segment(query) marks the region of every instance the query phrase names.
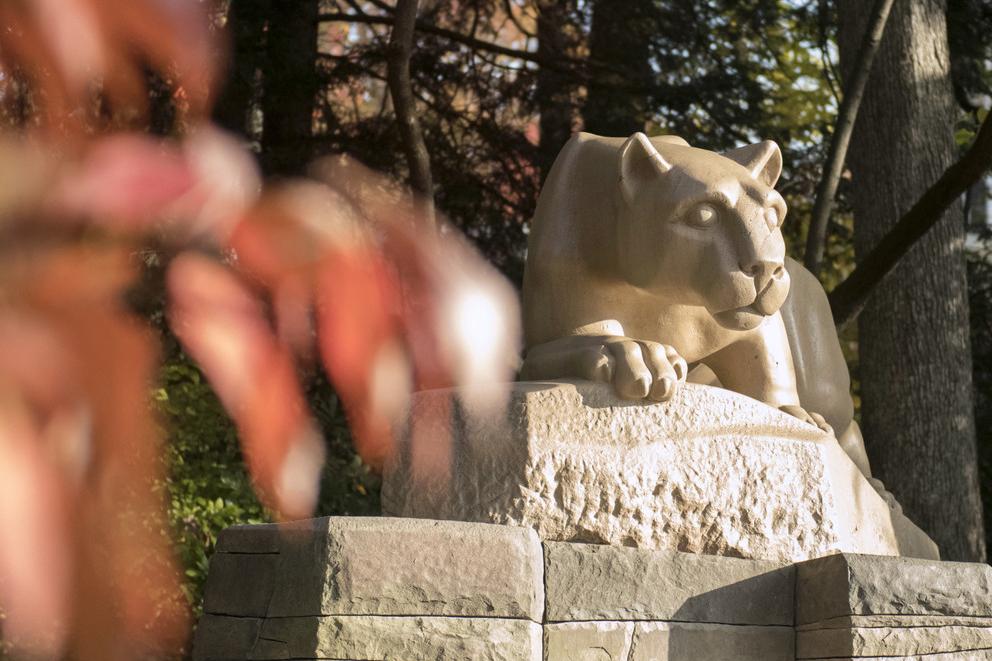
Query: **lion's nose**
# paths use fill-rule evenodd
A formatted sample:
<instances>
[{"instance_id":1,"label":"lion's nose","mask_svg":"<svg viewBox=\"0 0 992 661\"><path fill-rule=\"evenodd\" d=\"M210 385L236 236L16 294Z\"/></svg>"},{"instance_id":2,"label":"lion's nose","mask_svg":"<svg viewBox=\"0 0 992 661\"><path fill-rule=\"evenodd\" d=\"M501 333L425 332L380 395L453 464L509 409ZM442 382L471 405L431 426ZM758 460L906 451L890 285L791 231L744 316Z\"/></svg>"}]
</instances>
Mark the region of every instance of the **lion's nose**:
<instances>
[{"instance_id":1,"label":"lion's nose","mask_svg":"<svg viewBox=\"0 0 992 661\"><path fill-rule=\"evenodd\" d=\"M779 279L785 274L784 263L779 261L765 260L757 260L748 264L741 264L740 267L744 273L760 281L766 280L770 278L775 279Z\"/></svg>"}]
</instances>

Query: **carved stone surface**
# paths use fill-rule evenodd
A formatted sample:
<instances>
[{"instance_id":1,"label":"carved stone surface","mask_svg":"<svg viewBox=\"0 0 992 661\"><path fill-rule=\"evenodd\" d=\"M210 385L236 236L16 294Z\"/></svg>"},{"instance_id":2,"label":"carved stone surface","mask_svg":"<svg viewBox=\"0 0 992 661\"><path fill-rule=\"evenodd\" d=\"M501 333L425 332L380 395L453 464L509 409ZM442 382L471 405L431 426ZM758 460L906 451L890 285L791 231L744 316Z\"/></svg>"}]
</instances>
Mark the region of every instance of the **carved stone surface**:
<instances>
[{"instance_id":1,"label":"carved stone surface","mask_svg":"<svg viewBox=\"0 0 992 661\"><path fill-rule=\"evenodd\" d=\"M794 565L674 552L555 542L538 543L532 531L504 526L408 519L332 518L278 525L236 527L222 534L211 564L204 605L193 648L194 661L270 661L290 659L584 661L612 658L624 661L785 661L795 659L951 659L984 659L992 655L989 566L880 556L834 555Z\"/></svg>"},{"instance_id":2,"label":"carved stone surface","mask_svg":"<svg viewBox=\"0 0 992 661\"><path fill-rule=\"evenodd\" d=\"M635 624L630 661L719 661L732 659L736 661L792 661L795 657L795 636L791 627L775 626L730 626L722 624L712 624L669 622L640 622Z\"/></svg>"},{"instance_id":3,"label":"carved stone surface","mask_svg":"<svg viewBox=\"0 0 992 661\"><path fill-rule=\"evenodd\" d=\"M926 655L951 651L964 652L983 650L992 650L992 627L947 625L920 627L879 627L843 629L822 629L797 633L796 655L800 659L830 657L902 656Z\"/></svg>"},{"instance_id":4,"label":"carved stone surface","mask_svg":"<svg viewBox=\"0 0 992 661\"><path fill-rule=\"evenodd\" d=\"M992 655L992 568L984 564L930 561L849 554L839 554L798 564L797 571L797 659L910 658L943 659L984 659Z\"/></svg>"},{"instance_id":5,"label":"carved stone surface","mask_svg":"<svg viewBox=\"0 0 992 661\"><path fill-rule=\"evenodd\" d=\"M383 511L398 516L491 522L534 528L544 540L588 542L782 561L799 561L839 551L937 558L936 546L914 525L884 502L830 435L753 399L719 388L687 384L669 402L640 405L616 398L609 385L584 382L528 382L513 384L508 415L468 418L452 400L451 391L422 391L413 398L409 435L384 472ZM447 465L433 459L447 456Z\"/></svg>"},{"instance_id":6,"label":"carved stone surface","mask_svg":"<svg viewBox=\"0 0 992 661\"><path fill-rule=\"evenodd\" d=\"M522 370L525 379L581 378L612 383L618 394L628 399L667 400L686 377L686 362L706 364L724 386L825 426L824 419L843 437L853 419L849 377L824 291L816 277L785 257L786 246L781 228L787 212L785 201L774 188L784 165L779 147L769 140L720 153L692 147L680 137L636 134L626 138L577 133L562 149L543 187L531 226L523 285L524 330L527 349Z\"/></svg>"},{"instance_id":7,"label":"carved stone surface","mask_svg":"<svg viewBox=\"0 0 992 661\"><path fill-rule=\"evenodd\" d=\"M230 528L220 535L217 552L212 558L205 599L205 611L224 615L280 617L327 615L438 615L540 619L544 604L540 542L532 531L519 528L373 517L331 517L287 524Z\"/></svg>"},{"instance_id":8,"label":"carved stone surface","mask_svg":"<svg viewBox=\"0 0 992 661\"><path fill-rule=\"evenodd\" d=\"M767 625L792 626L794 619L794 598L795 574L793 566L773 562L599 545L545 541L545 583L547 606L545 617L550 622L613 620L624 621L674 620L685 622L715 622L738 625Z\"/></svg>"},{"instance_id":9,"label":"carved stone surface","mask_svg":"<svg viewBox=\"0 0 992 661\"><path fill-rule=\"evenodd\" d=\"M407 661L418 659L433 659L439 661L540 661L542 645L542 629L540 624L520 619L429 616L314 616L264 619L244 618L206 614L201 620L194 646L194 659L205 661L254 661L340 659Z\"/></svg>"},{"instance_id":10,"label":"carved stone surface","mask_svg":"<svg viewBox=\"0 0 992 661\"><path fill-rule=\"evenodd\" d=\"M852 616L951 616L979 618L992 618L992 567L987 564L947 562L940 563L911 559L882 558L853 554L840 554L797 565L798 589L807 596L800 602L797 612L797 623L803 625Z\"/></svg>"}]
</instances>

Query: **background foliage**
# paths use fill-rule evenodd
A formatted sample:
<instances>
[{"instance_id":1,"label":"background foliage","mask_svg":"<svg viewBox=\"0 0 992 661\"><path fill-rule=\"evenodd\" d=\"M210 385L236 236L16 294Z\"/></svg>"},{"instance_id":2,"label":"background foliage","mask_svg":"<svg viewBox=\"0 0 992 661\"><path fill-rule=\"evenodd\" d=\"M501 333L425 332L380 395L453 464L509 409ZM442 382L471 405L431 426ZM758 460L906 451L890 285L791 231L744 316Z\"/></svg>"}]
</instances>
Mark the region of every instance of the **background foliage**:
<instances>
[{"instance_id":1,"label":"background foliage","mask_svg":"<svg viewBox=\"0 0 992 661\"><path fill-rule=\"evenodd\" d=\"M163 365L154 399L168 436L166 460L168 477L164 485L168 501L168 514L187 580L185 586L187 597L198 615L209 562L220 531L232 525L273 522L273 514L264 508L253 491L242 456L234 425L201 373L181 352ZM322 377L314 376L308 391L310 403L327 441L328 450L316 515L377 515L379 511L379 480L355 453L345 418L336 397Z\"/></svg>"},{"instance_id":2,"label":"background foliage","mask_svg":"<svg viewBox=\"0 0 992 661\"><path fill-rule=\"evenodd\" d=\"M694 145L719 150L767 137L780 143L786 167L779 185L791 211L784 227L793 257L801 255L814 195L838 103L835 6L829 0L437 0L423 3L411 67L420 120L430 154L437 206L517 286L522 277L529 220L548 166L570 131L582 129L618 134L632 127L684 136ZM232 0L216 4L214 31L226 34L230 53L213 117L252 149L265 173L276 179L305 173L312 160L341 152L403 183L408 175L385 81L392 5L380 0ZM233 423L199 370L181 350L163 322L161 275L149 264L150 280L131 304L160 332L165 358L152 400L167 437L166 480L159 486L168 503L169 520L185 572L187 599L197 608L217 532L230 525L273 520L253 493ZM326 440L327 456L317 514L378 514L378 480L357 456L340 402L319 370L300 364L306 397ZM960 144L967 145L990 102L992 10L984 0L948 0L948 14ZM975 397L987 521L992 509L992 272L986 235L979 232L969 267ZM188 103L168 71L147 74L149 115L144 131L179 140L188 129L183 120ZM829 230L822 280L829 290L854 268L851 214L844 182ZM20 130L38 125L37 101L20 71L5 77L2 125ZM852 327L841 339L857 384L857 337ZM119 118L94 103L101 121L112 126ZM987 193L976 191L973 207L987 200Z\"/></svg>"},{"instance_id":3,"label":"background foliage","mask_svg":"<svg viewBox=\"0 0 992 661\"><path fill-rule=\"evenodd\" d=\"M549 147L540 137L543 116L558 115L568 131L583 128L606 132L630 116L653 133L676 133L695 145L720 150L761 138L775 139L782 147L786 167L779 185L791 211L784 227L792 256L801 256L810 212L840 94L836 60L836 18L832 1L587 0L556 3L556 52L541 51L539 15L549 3L484 0L441 0L423 4L411 70L435 181L437 206L516 284L521 280L528 223L546 170ZM384 80L390 9L384 2L313 1L323 20L314 34L314 119L311 136L295 145L297 164L327 153L346 153L403 181L407 174ZM201 580L210 546L220 528L236 521L263 520L267 516L249 494L226 419L193 368L181 360L167 366L159 401L172 422L173 523L178 527L193 584ZM264 122L259 118L281 92L266 80L285 57L282 46L257 29L279 18L263 0L232 0L239 13L227 16L234 51L230 84L218 107L217 119L252 142L263 163L268 161ZM960 142L968 145L977 124L976 108L988 107L991 12L982 0L950 0L948 10L955 88L962 107ZM378 506L375 481L350 453L346 426L333 397L317 383L309 394L334 445L322 502L323 513L374 513ZM986 488L992 482L992 296L987 252L978 250L970 264L977 415ZM829 290L853 269L852 219L844 181L829 229L822 281ZM857 391L857 336L852 324L841 338ZM986 512L992 511L992 491L985 489Z\"/></svg>"}]
</instances>

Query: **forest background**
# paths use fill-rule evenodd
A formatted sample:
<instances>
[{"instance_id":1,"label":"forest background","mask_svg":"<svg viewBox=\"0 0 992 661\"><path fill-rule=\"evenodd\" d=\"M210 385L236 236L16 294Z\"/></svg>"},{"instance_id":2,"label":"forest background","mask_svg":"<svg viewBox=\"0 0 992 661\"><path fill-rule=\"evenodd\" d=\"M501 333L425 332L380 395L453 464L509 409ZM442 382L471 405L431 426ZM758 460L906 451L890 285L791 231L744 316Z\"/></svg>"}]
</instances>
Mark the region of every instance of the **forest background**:
<instances>
[{"instance_id":1,"label":"forest background","mask_svg":"<svg viewBox=\"0 0 992 661\"><path fill-rule=\"evenodd\" d=\"M680 135L699 148L723 150L765 138L782 146L785 168L778 187L790 207L785 227L791 255L801 259L846 84L863 56L859 48L872 3L831 0L435 0L419 4L410 59L412 102L427 151L435 207L519 288L529 225L542 181L567 137L576 130L619 136L639 131ZM875 472L938 541L947 559L984 560L992 521L992 199L984 176L945 214L938 228L915 248L867 304L865 319L844 326L841 338L855 381L855 395ZM307 176L309 163L325 155L344 154L403 183L414 180L407 141L397 122L388 73L397 6L380 0L230 0L212 8L212 29L223 35L225 74L212 119L249 145L267 178ZM828 224L818 275L829 292L847 278L886 229L865 205L866 190L886 199L897 220L936 177L921 179L914 159L927 160L938 175L973 144L992 103L992 6L982 0L896 0L888 23ZM163 261L149 254L143 285L132 304L161 333L165 359L153 397L166 438L168 520L185 570L187 600L197 608L218 531L230 525L273 519L254 494L232 423L202 373L169 330L164 309ZM379 479L357 456L343 409L322 371L303 368L307 398L327 441L327 453L317 515L377 515ZM183 135L182 100L163 74L149 73L148 133L170 137ZM915 325L953 340L947 354L913 344L872 350L889 372L865 365L858 346L881 345L888 331ZM952 315L936 308L934 320L909 308L885 331L871 315L908 289L921 301L964 301ZM924 87L934 82L903 53L929 41L943 44L947 55L940 96ZM870 144L869 136L899 126L918 138L903 150ZM890 198L865 172L871 156L894 164L885 172ZM6 122L17 127L33 121L29 101L7 106ZM885 388L888 381L907 383L923 394L907 413L905 393ZM943 140L952 146L945 163L929 149ZM903 97L877 75L917 92Z\"/></svg>"}]
</instances>

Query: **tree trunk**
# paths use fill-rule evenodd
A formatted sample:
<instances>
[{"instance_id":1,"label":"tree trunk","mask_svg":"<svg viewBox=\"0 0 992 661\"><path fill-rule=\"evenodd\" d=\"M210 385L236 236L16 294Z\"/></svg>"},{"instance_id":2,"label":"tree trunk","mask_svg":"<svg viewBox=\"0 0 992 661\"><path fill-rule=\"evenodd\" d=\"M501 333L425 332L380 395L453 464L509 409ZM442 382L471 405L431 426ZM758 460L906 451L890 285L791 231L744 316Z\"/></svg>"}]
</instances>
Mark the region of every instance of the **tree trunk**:
<instances>
[{"instance_id":1,"label":"tree trunk","mask_svg":"<svg viewBox=\"0 0 992 661\"><path fill-rule=\"evenodd\" d=\"M390 35L387 53L387 79L394 110L409 170L412 189L419 194L423 218L430 227L434 227L435 221L433 198L434 188L429 154L418 118L416 100L413 90L410 69L414 43L419 0L397 0L393 28Z\"/></svg>"},{"instance_id":2,"label":"tree trunk","mask_svg":"<svg viewBox=\"0 0 992 661\"><path fill-rule=\"evenodd\" d=\"M318 81L316 69L317 46L318 0L278 0L270 5L266 35L266 60L264 69L262 102L263 122L261 160L263 172L270 175L295 175L303 171L311 157L311 138Z\"/></svg>"},{"instance_id":3,"label":"tree trunk","mask_svg":"<svg viewBox=\"0 0 992 661\"><path fill-rule=\"evenodd\" d=\"M265 26L270 9L270 0L231 0L227 15L226 30L229 41L230 55L225 81L214 109L214 119L221 126L232 132L248 137L255 133L250 123L251 112L258 84L258 78L263 62Z\"/></svg>"},{"instance_id":4,"label":"tree trunk","mask_svg":"<svg viewBox=\"0 0 992 661\"><path fill-rule=\"evenodd\" d=\"M540 141L538 151L538 161L542 182L547 176L559 152L571 135L575 108L576 88L573 76L563 71L541 66L538 73L536 95L540 120ZM572 18L577 11L576 0L537 0L537 15L538 54L542 60L552 60L565 54L570 54L575 45L576 38L572 30Z\"/></svg>"},{"instance_id":5,"label":"tree trunk","mask_svg":"<svg viewBox=\"0 0 992 661\"><path fill-rule=\"evenodd\" d=\"M589 43L591 65L595 73L588 87L588 94L583 111L585 130L597 134L616 137L627 136L644 129L649 115L648 100L644 88L650 83L653 73L650 64L650 51L651 37L657 29L656 10L653 0L594 0Z\"/></svg>"},{"instance_id":6,"label":"tree trunk","mask_svg":"<svg viewBox=\"0 0 992 661\"><path fill-rule=\"evenodd\" d=\"M819 278L826 243L828 224L837 190L841 179L853 128L876 53L894 0L875 0L856 59L846 77L842 101L831 139L826 163L817 189L809 227L804 259L805 267Z\"/></svg>"},{"instance_id":7,"label":"tree trunk","mask_svg":"<svg viewBox=\"0 0 992 661\"><path fill-rule=\"evenodd\" d=\"M984 561L985 551L977 473L962 210L956 203L936 226L914 246L875 293L859 318L859 346L863 428L872 468L901 502L907 514L931 535L947 560ZM946 0L916 0L896 3L878 53L854 132L848 159L853 176L852 199L855 215L855 248L860 260L956 158L952 126L957 113L951 85L945 16ZM841 70L850 75L871 6L862 0L839 0Z\"/></svg>"}]
</instances>

